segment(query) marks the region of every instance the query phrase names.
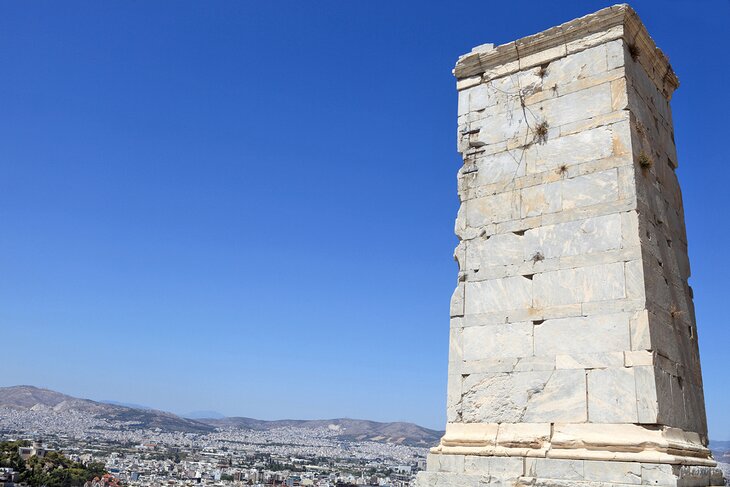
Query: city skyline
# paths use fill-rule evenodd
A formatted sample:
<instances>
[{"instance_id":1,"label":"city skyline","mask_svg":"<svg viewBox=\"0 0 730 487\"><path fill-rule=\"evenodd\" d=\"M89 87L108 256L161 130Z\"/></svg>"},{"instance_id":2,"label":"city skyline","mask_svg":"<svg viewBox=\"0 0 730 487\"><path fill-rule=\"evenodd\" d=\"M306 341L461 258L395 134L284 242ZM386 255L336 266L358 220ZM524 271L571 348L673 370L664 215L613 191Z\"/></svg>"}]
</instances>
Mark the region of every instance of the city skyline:
<instances>
[{"instance_id":1,"label":"city skyline","mask_svg":"<svg viewBox=\"0 0 730 487\"><path fill-rule=\"evenodd\" d=\"M132 4L4 4L0 9L0 60L6 74L0 80L5 117L1 117L0 166L5 184L0 199L4 227L0 242L0 323L9 349L0 386L29 384L96 400L112 400L181 413L204 410L263 419L324 419L344 417L382 421L407 421L443 430L448 334L448 303L456 278L453 225L456 215L455 178L460 162L456 147L456 93L451 70L457 57L479 43L510 41L596 10L613 2L588 1L553 5L524 1L522 8L469 2L458 7L422 2L347 4L325 2L317 9L290 1L259 5L221 2L213 8L192 2ZM671 61L681 83L672 103L686 216L710 438L730 441L730 419L722 415L730 400L725 383L725 356L730 332L723 326L726 263L721 242L730 235L722 213L725 178L730 175L719 144L707 142L707 133L724 126L725 96L709 97L707 71L720 81L730 74L721 57L724 43L721 25L730 12L728 2L631 2Z\"/></svg>"}]
</instances>

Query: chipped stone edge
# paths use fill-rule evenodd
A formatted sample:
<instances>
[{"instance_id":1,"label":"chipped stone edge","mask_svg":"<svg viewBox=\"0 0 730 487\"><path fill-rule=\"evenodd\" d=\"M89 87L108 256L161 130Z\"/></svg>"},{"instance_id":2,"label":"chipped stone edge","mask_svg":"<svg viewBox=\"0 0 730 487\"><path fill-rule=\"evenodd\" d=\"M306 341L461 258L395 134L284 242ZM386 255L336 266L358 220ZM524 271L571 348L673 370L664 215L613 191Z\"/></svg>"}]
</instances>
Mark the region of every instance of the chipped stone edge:
<instances>
[{"instance_id":1,"label":"chipped stone edge","mask_svg":"<svg viewBox=\"0 0 730 487\"><path fill-rule=\"evenodd\" d=\"M698 434L667 426L651 426L632 424L601 424L579 423L571 424L549 423L520 424L496 423L449 423L439 445L430 450L435 454L458 455L540 457L548 458L622 461L710 466L717 465Z\"/></svg>"},{"instance_id":2,"label":"chipped stone edge","mask_svg":"<svg viewBox=\"0 0 730 487\"><path fill-rule=\"evenodd\" d=\"M622 38L628 44L635 45L639 54L637 59L660 91L669 99L679 85L679 81L671 66L667 57L656 45L635 11L628 4L618 4L538 33L490 49L480 48L459 57L453 72L458 81L457 88L461 90L488 80L508 75L529 68L614 40Z\"/></svg>"}]
</instances>

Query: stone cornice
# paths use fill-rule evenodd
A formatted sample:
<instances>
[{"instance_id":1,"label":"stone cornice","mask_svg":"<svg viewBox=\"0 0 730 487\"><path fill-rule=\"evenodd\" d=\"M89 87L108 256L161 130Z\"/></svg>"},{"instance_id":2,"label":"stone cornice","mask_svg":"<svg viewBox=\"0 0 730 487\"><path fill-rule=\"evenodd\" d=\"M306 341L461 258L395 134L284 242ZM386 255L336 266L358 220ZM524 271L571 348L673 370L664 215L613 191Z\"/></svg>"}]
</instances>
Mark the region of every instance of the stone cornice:
<instances>
[{"instance_id":1,"label":"stone cornice","mask_svg":"<svg viewBox=\"0 0 730 487\"><path fill-rule=\"evenodd\" d=\"M631 46L636 58L660 91L669 99L679 84L678 78L672 69L668 59L661 50L657 48L635 11L625 3L612 6L533 35L522 38L493 48L488 45L479 47L459 58L453 71L460 84L460 89L488 80L540 65L576 52L617 39L623 39L627 45Z\"/></svg>"},{"instance_id":2,"label":"stone cornice","mask_svg":"<svg viewBox=\"0 0 730 487\"><path fill-rule=\"evenodd\" d=\"M716 466L711 454L698 434L671 427L655 425L587 423L563 424L555 423L448 423L445 434L438 446L432 449L432 453L466 455L533 457L573 459L619 461Z\"/></svg>"}]
</instances>

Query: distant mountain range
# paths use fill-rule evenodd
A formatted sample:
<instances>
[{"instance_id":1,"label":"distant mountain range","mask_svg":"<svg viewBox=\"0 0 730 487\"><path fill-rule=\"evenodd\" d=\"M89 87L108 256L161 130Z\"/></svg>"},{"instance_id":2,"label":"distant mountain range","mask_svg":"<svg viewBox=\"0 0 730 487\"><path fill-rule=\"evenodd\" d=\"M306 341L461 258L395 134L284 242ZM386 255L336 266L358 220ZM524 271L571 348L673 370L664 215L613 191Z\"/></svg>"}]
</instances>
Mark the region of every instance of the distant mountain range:
<instances>
[{"instance_id":1,"label":"distant mountain range","mask_svg":"<svg viewBox=\"0 0 730 487\"><path fill-rule=\"evenodd\" d=\"M345 441L371 441L419 446L431 446L436 445L444 432L428 429L411 423L399 422L385 423L373 421L350 419L312 420L283 420L269 421L240 417L215 417L220 415L212 411L199 411L187 414L188 418L184 418L172 413L135 405L113 401L101 402L77 398L46 389L23 385L10 387L0 387L0 407L16 409L40 411L46 410L55 412L78 411L113 422L123 423L126 428L152 429L157 428L166 431L177 431L197 433L208 433L220 428L229 428L253 430L268 430L286 427L294 427L312 429L325 427L337 433L337 437ZM202 417L209 415L214 417Z\"/></svg>"},{"instance_id":2,"label":"distant mountain range","mask_svg":"<svg viewBox=\"0 0 730 487\"><path fill-rule=\"evenodd\" d=\"M401 422L384 423L372 421L351 419L311 420L283 420L267 421L241 417L229 417L220 419L200 419L200 421L212 426L256 430L267 430L284 427L315 428L325 427L338 432L338 437L344 440L355 441L374 441L392 443L399 443L416 446L436 446L444 432L428 429L411 423Z\"/></svg>"},{"instance_id":3,"label":"distant mountain range","mask_svg":"<svg viewBox=\"0 0 730 487\"><path fill-rule=\"evenodd\" d=\"M225 415L216 411L206 410L201 410L197 411L192 411L181 415L184 417L191 419L222 419L226 417Z\"/></svg>"},{"instance_id":4,"label":"distant mountain range","mask_svg":"<svg viewBox=\"0 0 730 487\"><path fill-rule=\"evenodd\" d=\"M50 410L57 412L72 411L82 412L114 422L122 422L136 425L140 428L160 429L170 431L197 432L201 433L213 431L214 427L194 420L183 418L171 413L152 409L135 408L118 404L112 404L77 398L47 389L26 385L0 388L0 406L17 409Z\"/></svg>"}]
</instances>

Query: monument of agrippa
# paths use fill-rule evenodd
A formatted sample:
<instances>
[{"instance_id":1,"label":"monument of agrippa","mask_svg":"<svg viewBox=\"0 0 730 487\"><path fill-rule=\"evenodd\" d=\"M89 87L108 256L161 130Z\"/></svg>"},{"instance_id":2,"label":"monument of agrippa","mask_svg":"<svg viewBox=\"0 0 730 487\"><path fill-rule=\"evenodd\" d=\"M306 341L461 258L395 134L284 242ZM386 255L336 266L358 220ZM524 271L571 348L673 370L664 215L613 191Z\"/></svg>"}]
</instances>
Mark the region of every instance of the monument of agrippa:
<instances>
[{"instance_id":1,"label":"monument of agrippa","mask_svg":"<svg viewBox=\"0 0 730 487\"><path fill-rule=\"evenodd\" d=\"M484 45L459 58L454 70L458 91L458 140L464 163L458 174L459 211L455 228L460 241L455 253L460 269L451 307L446 434L429 455L427 471L418 475L418 486L535 485L626 485L699 486L722 485L723 480L707 448L707 428L681 195L675 171L677 160L669 101L679 83L665 55L657 48L632 8L620 4L502 46Z\"/></svg>"}]
</instances>

